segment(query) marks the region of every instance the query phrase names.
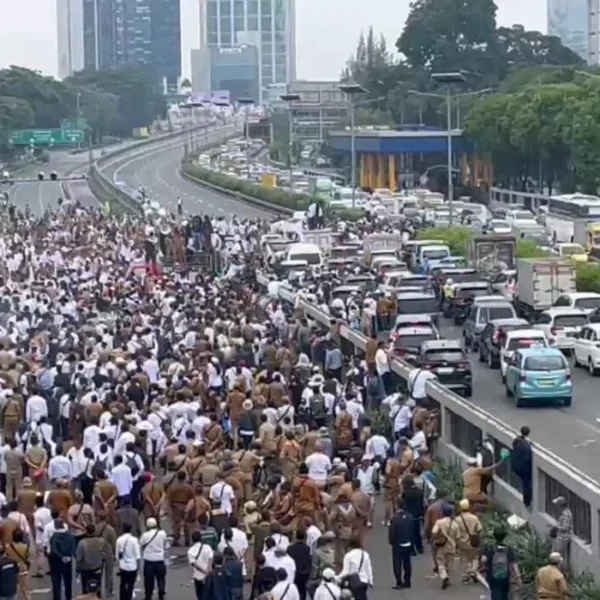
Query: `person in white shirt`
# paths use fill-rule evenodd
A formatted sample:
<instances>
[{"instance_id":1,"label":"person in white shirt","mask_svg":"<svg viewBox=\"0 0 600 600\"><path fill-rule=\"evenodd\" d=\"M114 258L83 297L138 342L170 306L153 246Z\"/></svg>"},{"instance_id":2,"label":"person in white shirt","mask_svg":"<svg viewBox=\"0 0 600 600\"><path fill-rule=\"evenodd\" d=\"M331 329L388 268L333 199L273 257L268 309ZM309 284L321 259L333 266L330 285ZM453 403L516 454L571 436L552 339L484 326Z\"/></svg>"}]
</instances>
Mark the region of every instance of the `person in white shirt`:
<instances>
[{"instance_id":1,"label":"person in white shirt","mask_svg":"<svg viewBox=\"0 0 600 600\"><path fill-rule=\"evenodd\" d=\"M116 559L118 559L120 584L119 589L119 600L131 600L133 596L136 578L141 560L141 550L140 543L136 537L131 534L131 523L124 523L122 526L123 533L116 541Z\"/></svg>"},{"instance_id":2,"label":"person in white shirt","mask_svg":"<svg viewBox=\"0 0 600 600\"><path fill-rule=\"evenodd\" d=\"M220 476L218 481L211 486L209 494L209 499L212 501L217 501L221 503L221 507L228 516L234 513L235 495L232 486L224 481L223 477Z\"/></svg>"},{"instance_id":3,"label":"person in white shirt","mask_svg":"<svg viewBox=\"0 0 600 600\"><path fill-rule=\"evenodd\" d=\"M316 549L318 540L322 535L321 531L312 521L306 531L306 543L310 550L311 556Z\"/></svg>"},{"instance_id":4,"label":"person in white shirt","mask_svg":"<svg viewBox=\"0 0 600 600\"><path fill-rule=\"evenodd\" d=\"M291 581L285 568L279 567L276 571L278 581L271 591L270 594L273 600L300 600L299 592L292 577Z\"/></svg>"},{"instance_id":5,"label":"person in white shirt","mask_svg":"<svg viewBox=\"0 0 600 600\"><path fill-rule=\"evenodd\" d=\"M214 553L211 546L201 541L201 533L195 530L192 534L192 545L187 552L188 562L194 571L192 575L197 599L203 596L205 580L211 570Z\"/></svg>"},{"instance_id":6,"label":"person in white shirt","mask_svg":"<svg viewBox=\"0 0 600 600\"><path fill-rule=\"evenodd\" d=\"M97 420L93 420L84 430L83 435L83 443L84 447L95 451L98 446L100 442L100 434L102 430L99 426Z\"/></svg>"},{"instance_id":7,"label":"person in white shirt","mask_svg":"<svg viewBox=\"0 0 600 600\"><path fill-rule=\"evenodd\" d=\"M32 562L32 576L37 577L44 575L46 571L45 557L44 552L44 532L47 525L52 522L52 517L50 509L45 506L43 496L37 496L36 501L36 509L33 516L35 552L35 558Z\"/></svg>"},{"instance_id":8,"label":"person in white shirt","mask_svg":"<svg viewBox=\"0 0 600 600\"><path fill-rule=\"evenodd\" d=\"M385 342L378 342L378 349L375 355L375 360L376 370L383 383L387 395L391 393L391 374L388 355Z\"/></svg>"},{"instance_id":9,"label":"person in white shirt","mask_svg":"<svg viewBox=\"0 0 600 600\"><path fill-rule=\"evenodd\" d=\"M74 476L72 476L73 468L72 461L64 455L62 445L58 445L56 451L56 455L49 460L47 475L50 481L54 483L59 479L64 479L70 482Z\"/></svg>"},{"instance_id":10,"label":"person in white shirt","mask_svg":"<svg viewBox=\"0 0 600 600\"><path fill-rule=\"evenodd\" d=\"M335 571L330 568L325 568L322 573L322 580L318 587L317 587L313 596L313 600L340 600L341 596L341 589L335 582Z\"/></svg>"},{"instance_id":11,"label":"person in white shirt","mask_svg":"<svg viewBox=\"0 0 600 600\"><path fill-rule=\"evenodd\" d=\"M231 515L229 521L230 528L223 531L218 547L219 552L223 552L227 546L233 550L236 558L242 563L244 577L247 573L246 562L246 553L249 547L247 535L243 531L238 528L238 523L237 518L233 515Z\"/></svg>"},{"instance_id":12,"label":"person in white shirt","mask_svg":"<svg viewBox=\"0 0 600 600\"><path fill-rule=\"evenodd\" d=\"M403 435L410 429L412 416L412 412L407 402L405 401L400 403L399 408L396 410L393 421L393 426L394 432L397 436L398 434Z\"/></svg>"},{"instance_id":13,"label":"person in white shirt","mask_svg":"<svg viewBox=\"0 0 600 600\"><path fill-rule=\"evenodd\" d=\"M87 459L85 458L84 449L80 440L76 439L73 446L67 451L67 457L71 463L71 477L74 479L81 475L85 469Z\"/></svg>"},{"instance_id":14,"label":"person in white shirt","mask_svg":"<svg viewBox=\"0 0 600 600\"><path fill-rule=\"evenodd\" d=\"M35 422L37 423L42 416L48 417L48 412L47 401L42 396L35 394L28 398L26 405L26 421L29 423Z\"/></svg>"},{"instance_id":15,"label":"person in white shirt","mask_svg":"<svg viewBox=\"0 0 600 600\"><path fill-rule=\"evenodd\" d=\"M193 420L191 424L191 429L195 435L195 439L199 441L203 441L203 435L206 428L210 426L211 422L210 418L204 414L202 409L198 409L197 415Z\"/></svg>"},{"instance_id":16,"label":"person in white shirt","mask_svg":"<svg viewBox=\"0 0 600 600\"><path fill-rule=\"evenodd\" d=\"M367 526L370 527L372 521L374 502L376 490L375 486L378 478L378 469L373 463L373 457L365 452L362 457L355 476L360 485L360 490L369 496L371 509Z\"/></svg>"},{"instance_id":17,"label":"person in white shirt","mask_svg":"<svg viewBox=\"0 0 600 600\"><path fill-rule=\"evenodd\" d=\"M427 451L427 440L425 432L423 431L423 427L422 423L415 423L415 431L413 437L410 439L409 444L413 451L414 455L414 460L417 460L422 452Z\"/></svg>"},{"instance_id":18,"label":"person in white shirt","mask_svg":"<svg viewBox=\"0 0 600 600\"><path fill-rule=\"evenodd\" d=\"M427 399L426 386L427 382L433 380L437 379L436 375L430 371L421 368L419 369L414 369L410 372L407 384L410 397L416 401Z\"/></svg>"},{"instance_id":19,"label":"person in white shirt","mask_svg":"<svg viewBox=\"0 0 600 600\"><path fill-rule=\"evenodd\" d=\"M378 434L373 434L367 441L365 447L365 452L373 456L382 460L386 458L390 447L388 440L382 435Z\"/></svg>"},{"instance_id":20,"label":"person in white shirt","mask_svg":"<svg viewBox=\"0 0 600 600\"><path fill-rule=\"evenodd\" d=\"M337 577L338 581L342 580L346 577L356 574L362 583L368 586L373 586L373 573L371 560L368 552L363 549L359 538L352 538L349 543L350 550L344 556L343 561L342 570Z\"/></svg>"},{"instance_id":21,"label":"person in white shirt","mask_svg":"<svg viewBox=\"0 0 600 600\"><path fill-rule=\"evenodd\" d=\"M146 598L152 598L155 584L158 586L158 595L161 600L165 598L166 574L165 553L167 549L167 535L164 530L158 529L156 518L148 518L146 522L147 529L140 537L140 545L142 558L144 562L143 570L144 578L144 593Z\"/></svg>"},{"instance_id":22,"label":"person in white shirt","mask_svg":"<svg viewBox=\"0 0 600 600\"><path fill-rule=\"evenodd\" d=\"M116 487L120 499L126 496L130 496L133 485L133 479L131 469L123 461L123 457L119 455L114 457L114 466L112 470L110 478Z\"/></svg>"},{"instance_id":23,"label":"person in white shirt","mask_svg":"<svg viewBox=\"0 0 600 600\"><path fill-rule=\"evenodd\" d=\"M327 478L332 467L330 458L322 452L322 445L318 440L315 444L315 451L306 458L305 463L308 468L308 477L320 485L325 485Z\"/></svg>"}]
</instances>

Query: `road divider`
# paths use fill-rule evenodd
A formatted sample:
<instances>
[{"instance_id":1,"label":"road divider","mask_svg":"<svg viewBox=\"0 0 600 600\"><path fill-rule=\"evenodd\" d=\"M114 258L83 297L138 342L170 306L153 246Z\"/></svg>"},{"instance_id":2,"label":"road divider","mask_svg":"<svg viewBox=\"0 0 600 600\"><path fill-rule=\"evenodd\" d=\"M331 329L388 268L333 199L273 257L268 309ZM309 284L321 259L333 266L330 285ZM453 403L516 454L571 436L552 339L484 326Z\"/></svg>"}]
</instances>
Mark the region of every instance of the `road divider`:
<instances>
[{"instance_id":1,"label":"road divider","mask_svg":"<svg viewBox=\"0 0 600 600\"><path fill-rule=\"evenodd\" d=\"M522 502L521 481L511 470L510 461L506 461L496 470L492 494L495 503L503 509L519 515L528 522L543 538L547 538L552 527L556 525L556 512L552 501L560 495L565 498L573 514L574 536L571 546L570 566L576 572L588 571L600 574L600 484L583 473L546 448L533 442L533 499L531 509L526 509ZM499 460L503 450L512 450L513 440L520 434L492 415L477 406L477 389L472 401L459 396L437 382L429 381L426 388L429 400L440 412L440 436L437 442L437 454L446 461L464 466L468 457L473 455L476 442L488 441L493 446L495 461ZM280 287L278 294L280 300L293 304L308 318L329 328L333 317L302 299L297 299L293 291ZM361 351L365 350L367 338L340 321L339 334L343 341ZM391 362L391 369L399 379L406 383L414 367L394 358ZM270 279L260 272L257 276L259 284L266 288Z\"/></svg>"}]
</instances>

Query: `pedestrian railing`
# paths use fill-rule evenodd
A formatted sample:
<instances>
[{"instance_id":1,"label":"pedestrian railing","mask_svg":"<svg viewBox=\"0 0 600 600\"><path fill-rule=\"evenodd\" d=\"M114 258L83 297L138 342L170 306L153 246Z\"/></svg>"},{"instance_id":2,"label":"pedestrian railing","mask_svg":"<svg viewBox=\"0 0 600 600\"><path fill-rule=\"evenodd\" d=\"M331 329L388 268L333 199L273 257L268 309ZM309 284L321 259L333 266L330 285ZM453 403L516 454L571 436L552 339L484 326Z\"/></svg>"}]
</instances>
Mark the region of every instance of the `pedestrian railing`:
<instances>
[{"instance_id":1,"label":"pedestrian railing","mask_svg":"<svg viewBox=\"0 0 600 600\"><path fill-rule=\"evenodd\" d=\"M523 505L521 493L521 481L511 470L509 461L505 461L495 474L493 490L494 501L505 510L518 514L532 525L540 535L547 537L556 522L553 501L558 496L564 497L573 514L575 536L572 542L570 559L572 568L579 571L588 570L593 573L600 573L600 484L539 444L533 443L533 470L532 487L533 491L532 510L528 511ZM512 449L512 442L519 433L472 402L456 394L436 381L427 383L427 395L440 409L441 429L437 453L444 459L464 466L468 457L472 455L474 443L484 440L492 444L497 461L502 449ZM332 317L303 300L299 300L296 305L309 318L328 327ZM339 331L341 337L360 350L365 350L367 338L358 332L351 330L346 324L341 324ZM391 365L392 371L406 382L413 367L402 361L393 358ZM279 293L280 299L287 302L295 302L295 292L281 287ZM266 286L269 279L260 273L257 277L259 284Z\"/></svg>"}]
</instances>

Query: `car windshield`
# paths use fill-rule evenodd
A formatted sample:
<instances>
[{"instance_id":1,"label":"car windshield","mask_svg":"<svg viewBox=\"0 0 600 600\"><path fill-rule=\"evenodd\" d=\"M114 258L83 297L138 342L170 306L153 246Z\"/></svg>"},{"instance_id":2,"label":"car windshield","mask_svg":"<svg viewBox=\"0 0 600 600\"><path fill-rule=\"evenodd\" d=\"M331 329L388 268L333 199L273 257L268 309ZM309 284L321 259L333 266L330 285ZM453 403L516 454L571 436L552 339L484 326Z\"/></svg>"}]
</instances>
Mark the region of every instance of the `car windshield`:
<instances>
[{"instance_id":1,"label":"car windshield","mask_svg":"<svg viewBox=\"0 0 600 600\"><path fill-rule=\"evenodd\" d=\"M489 290L486 288L470 288L468 289L459 289L457 295L460 297L473 297L484 296L489 295Z\"/></svg>"},{"instance_id":2,"label":"car windshield","mask_svg":"<svg viewBox=\"0 0 600 600\"><path fill-rule=\"evenodd\" d=\"M488 320L515 318L515 313L513 307L509 305L505 307L488 307Z\"/></svg>"},{"instance_id":3,"label":"car windshield","mask_svg":"<svg viewBox=\"0 0 600 600\"><path fill-rule=\"evenodd\" d=\"M595 309L600 306L600 297L590 297L588 298L583 298L576 300L574 304L576 308L583 309Z\"/></svg>"},{"instance_id":4,"label":"car windshield","mask_svg":"<svg viewBox=\"0 0 600 600\"><path fill-rule=\"evenodd\" d=\"M396 338L394 342L394 348L419 348L422 342L438 339L433 332L428 334L423 334L401 335Z\"/></svg>"},{"instance_id":5,"label":"car windshield","mask_svg":"<svg viewBox=\"0 0 600 600\"><path fill-rule=\"evenodd\" d=\"M431 260L439 260L447 257L449 254L448 249L441 249L429 250L423 251L423 258Z\"/></svg>"},{"instance_id":6,"label":"car windshield","mask_svg":"<svg viewBox=\"0 0 600 600\"><path fill-rule=\"evenodd\" d=\"M442 349L438 350L432 350L425 352L424 357L424 362L460 362L466 360L466 357L463 351L459 349Z\"/></svg>"},{"instance_id":7,"label":"car windshield","mask_svg":"<svg viewBox=\"0 0 600 600\"><path fill-rule=\"evenodd\" d=\"M492 220L490 225L494 228L510 228L510 224L508 222L501 220Z\"/></svg>"},{"instance_id":8,"label":"car windshield","mask_svg":"<svg viewBox=\"0 0 600 600\"><path fill-rule=\"evenodd\" d=\"M562 316L556 316L554 319L554 326L559 327L582 327L589 321L585 315L564 315Z\"/></svg>"},{"instance_id":9,"label":"car windshield","mask_svg":"<svg viewBox=\"0 0 600 600\"><path fill-rule=\"evenodd\" d=\"M398 314L426 314L438 312L438 305L435 298L426 298L418 298L407 300L400 298L398 305Z\"/></svg>"},{"instance_id":10,"label":"car windshield","mask_svg":"<svg viewBox=\"0 0 600 600\"><path fill-rule=\"evenodd\" d=\"M567 368L565 360L562 356L556 355L551 356L543 356L529 357L525 359L524 370L529 371L548 371L563 370Z\"/></svg>"},{"instance_id":11,"label":"car windshield","mask_svg":"<svg viewBox=\"0 0 600 600\"><path fill-rule=\"evenodd\" d=\"M517 211L519 212L515 212L514 217L517 220L533 220L534 218L532 214L528 212L524 211Z\"/></svg>"},{"instance_id":12,"label":"car windshield","mask_svg":"<svg viewBox=\"0 0 600 600\"><path fill-rule=\"evenodd\" d=\"M514 351L519 349L530 348L533 344L538 344L542 345L546 348L546 342L545 338L513 338L508 341L507 350Z\"/></svg>"},{"instance_id":13,"label":"car windshield","mask_svg":"<svg viewBox=\"0 0 600 600\"><path fill-rule=\"evenodd\" d=\"M335 248L335 247L330 250L330 258L346 258L353 257L358 255L358 249L350 247L341 247Z\"/></svg>"},{"instance_id":14,"label":"car windshield","mask_svg":"<svg viewBox=\"0 0 600 600\"><path fill-rule=\"evenodd\" d=\"M309 253L305 254L296 254L290 255L289 260L304 260L310 265L320 264L319 263L321 259L320 255L316 253Z\"/></svg>"}]
</instances>

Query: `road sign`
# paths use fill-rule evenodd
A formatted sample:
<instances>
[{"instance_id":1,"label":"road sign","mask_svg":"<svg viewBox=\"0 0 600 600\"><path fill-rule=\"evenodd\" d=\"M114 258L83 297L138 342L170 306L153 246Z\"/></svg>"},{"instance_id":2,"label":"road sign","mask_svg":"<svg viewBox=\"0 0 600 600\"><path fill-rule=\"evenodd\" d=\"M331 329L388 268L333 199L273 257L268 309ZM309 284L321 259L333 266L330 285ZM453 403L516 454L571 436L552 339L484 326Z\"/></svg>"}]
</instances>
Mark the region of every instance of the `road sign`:
<instances>
[{"instance_id":1,"label":"road sign","mask_svg":"<svg viewBox=\"0 0 600 600\"><path fill-rule=\"evenodd\" d=\"M45 130L18 130L12 132L10 140L13 145L17 146L19 145L24 146L28 145L37 146L50 146L83 143L84 139L84 132L76 129L47 129Z\"/></svg>"}]
</instances>

